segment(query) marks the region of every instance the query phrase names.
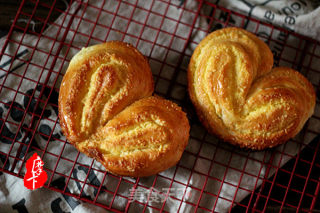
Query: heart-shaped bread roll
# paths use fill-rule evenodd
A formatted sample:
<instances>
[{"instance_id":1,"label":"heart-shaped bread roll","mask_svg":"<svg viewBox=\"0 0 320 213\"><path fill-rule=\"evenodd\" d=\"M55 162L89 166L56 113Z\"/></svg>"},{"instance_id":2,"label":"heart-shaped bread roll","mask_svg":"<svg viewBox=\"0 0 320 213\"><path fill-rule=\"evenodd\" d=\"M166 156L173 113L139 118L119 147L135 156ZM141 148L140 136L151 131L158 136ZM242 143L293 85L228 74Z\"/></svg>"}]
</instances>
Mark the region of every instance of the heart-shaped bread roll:
<instances>
[{"instance_id":1,"label":"heart-shaped bread roll","mask_svg":"<svg viewBox=\"0 0 320 213\"><path fill-rule=\"evenodd\" d=\"M178 162L187 144L190 127L185 113L174 103L156 96L151 96L153 92L153 79L149 64L143 55L132 46L123 42L114 41L85 48L73 57L61 84L59 96L59 115L61 128L69 141L80 151L102 163L109 172L120 175L136 177L153 175L174 165Z\"/></svg>"},{"instance_id":2,"label":"heart-shaped bread roll","mask_svg":"<svg viewBox=\"0 0 320 213\"><path fill-rule=\"evenodd\" d=\"M253 34L239 28L226 28L212 32L200 42L193 54L188 69L188 88L191 99L197 111L200 120L207 129L224 140L240 146L255 149L262 149L280 144L295 136L300 131L307 120L313 113L315 105L315 92L310 82L298 72L286 67L273 68L273 56L268 46Z\"/></svg>"}]
</instances>

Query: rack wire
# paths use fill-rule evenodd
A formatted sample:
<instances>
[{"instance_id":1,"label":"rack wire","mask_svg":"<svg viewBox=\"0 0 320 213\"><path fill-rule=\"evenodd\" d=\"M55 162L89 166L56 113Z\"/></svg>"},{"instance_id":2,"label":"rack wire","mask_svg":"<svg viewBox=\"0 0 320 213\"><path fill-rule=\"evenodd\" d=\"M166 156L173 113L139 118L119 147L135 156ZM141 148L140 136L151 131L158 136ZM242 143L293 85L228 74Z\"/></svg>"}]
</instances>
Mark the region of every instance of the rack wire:
<instances>
[{"instance_id":1,"label":"rack wire","mask_svg":"<svg viewBox=\"0 0 320 213\"><path fill-rule=\"evenodd\" d=\"M242 27L256 34L270 46L275 56L275 65L286 65L298 70L310 79L319 97L320 63L320 47L319 42L306 37L224 8L204 0L194 1L176 1L156 0L148 1L148 8L141 6L142 1L113 1L114 8L104 7L106 0L97 6L89 1L71 0L65 11L56 7L57 0L50 4L32 0L23 0L20 6L1 50L0 61L0 96L0 163L0 171L22 178L25 172L24 167L30 153L37 152L45 162L44 170L49 174L45 187L76 199L69 199L70 208L78 203L77 199L117 212L128 211L160 211L169 212L174 205L177 211L192 211L213 212L220 211L218 207L222 202L228 206L227 211L246 211L263 212L267 210L282 211L310 212L319 209L320 170L319 135L320 112L318 99L315 113L300 134L285 145L266 151L257 158L256 153L248 150L242 150L222 142L206 132L198 120L188 96L186 79L187 65L194 48L199 42L195 35L200 34L205 35L214 30L230 26ZM191 126L191 135L189 144L180 162L168 172L164 172L149 178L126 178L107 173L98 163L75 150L64 137L60 131L57 113L57 100L61 79L72 56L84 46L114 39L129 41L146 55L152 68L155 84L155 93L178 103L188 114ZM236 185L229 181L230 170L239 175ZM250 178L254 181L253 187L246 188L241 182ZM38 32L33 31L29 28L33 20L40 24ZM288 143L295 144L298 153L291 153L287 149ZM145 199L131 199L138 192L146 193ZM53 13L61 13L59 20L54 22L49 19ZM172 8L180 10L179 17L169 15ZM25 4L35 5L31 12L23 9ZM98 20L103 16L108 16L108 23L102 23ZM234 164L239 159L245 160L241 168ZM228 198L224 195L225 187L232 189ZM250 164L258 164L258 170L250 171ZM37 13L43 7L49 12L45 15ZM45 42L52 44L49 49L40 46ZM136 18L136 11L144 14L144 18ZM24 25L18 21L21 17L28 20ZM30 90L24 90L24 84L32 85ZM157 27L149 23L153 19L157 20ZM45 55L40 62L35 60L39 55ZM222 171L223 176L215 176L215 171ZM86 13L95 14L94 18L87 18ZM159 48L162 52L161 57L155 54ZM158 4L164 5L164 10L158 10ZM96 34L96 30L104 32L103 36ZM155 198L161 198L161 202L153 202ZM184 16L189 16L189 22L184 21ZM141 50L142 44L150 48ZM32 42L27 42L29 36L32 35ZM182 189L180 194L176 193L175 189ZM132 25L140 31L132 31ZM238 194L246 195L239 200ZM199 20L207 22L204 26ZM148 30L149 36L144 35Z\"/></svg>"}]
</instances>

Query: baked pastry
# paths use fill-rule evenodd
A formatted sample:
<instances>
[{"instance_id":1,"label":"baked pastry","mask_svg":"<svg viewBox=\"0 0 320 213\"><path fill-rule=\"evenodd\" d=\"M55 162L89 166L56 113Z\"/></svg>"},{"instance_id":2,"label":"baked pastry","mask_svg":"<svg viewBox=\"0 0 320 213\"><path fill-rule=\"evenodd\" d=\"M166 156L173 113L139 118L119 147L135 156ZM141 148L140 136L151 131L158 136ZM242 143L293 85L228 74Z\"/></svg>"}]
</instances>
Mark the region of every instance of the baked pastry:
<instances>
[{"instance_id":1,"label":"baked pastry","mask_svg":"<svg viewBox=\"0 0 320 213\"><path fill-rule=\"evenodd\" d=\"M189 124L185 113L175 104L160 97L152 96L153 90L153 79L149 64L143 55L131 45L118 41L114 41L85 48L73 57L61 84L59 96L59 115L61 127L66 137L77 149L102 163L108 171L115 174L135 177L152 175L168 168L176 164L180 158L187 144L189 133Z\"/></svg>"},{"instance_id":2,"label":"baked pastry","mask_svg":"<svg viewBox=\"0 0 320 213\"><path fill-rule=\"evenodd\" d=\"M193 54L188 67L188 87L190 97L196 109L199 119L208 130L226 141L239 146L255 149L262 149L280 144L295 136L300 131L307 120L313 113L315 105L315 92L310 82L298 72L286 67L280 67L272 69L273 63L273 56L268 46L253 34L240 28L226 28L212 32L200 42Z\"/></svg>"}]
</instances>

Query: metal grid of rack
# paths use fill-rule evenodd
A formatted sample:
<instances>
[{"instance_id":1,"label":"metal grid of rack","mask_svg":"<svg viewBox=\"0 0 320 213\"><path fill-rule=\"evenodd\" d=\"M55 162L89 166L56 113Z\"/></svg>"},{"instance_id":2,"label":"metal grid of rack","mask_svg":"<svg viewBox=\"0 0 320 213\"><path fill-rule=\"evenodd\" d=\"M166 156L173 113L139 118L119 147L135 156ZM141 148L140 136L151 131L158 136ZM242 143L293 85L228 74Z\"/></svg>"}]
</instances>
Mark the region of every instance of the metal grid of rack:
<instances>
[{"instance_id":1,"label":"metal grid of rack","mask_svg":"<svg viewBox=\"0 0 320 213\"><path fill-rule=\"evenodd\" d=\"M216 29L231 26L243 27L251 31L267 42L273 51L276 65L286 65L298 70L310 79L318 94L319 90L320 68L320 46L319 42L278 27L257 20L201 0L193 8L187 7L188 1L151 0L148 9L141 6L139 1L114 1L115 8L104 8L105 0L98 7L89 1L71 1L66 10L55 8L55 0L50 5L39 1L23 0L1 50L0 59L1 82L0 94L10 94L11 101L0 101L6 111L1 110L0 127L0 155L1 159L0 170L20 178L24 176L24 166L29 152L38 152L42 158L53 162L52 166L45 165L44 169L48 174L48 180L44 187L81 200L115 211L153 210L169 212L171 205L178 206L176 210L212 212L218 211L217 206L224 202L229 206L228 210L250 210L258 212L272 209L310 212L316 208L319 202L320 176L319 136L320 129L316 128L320 117L317 113L309 120L302 132L288 143L295 143L299 154L291 154L286 151L287 143L279 148L265 151L258 160L254 152L242 150L222 142L207 133L197 119L187 93L186 78L187 65L194 48L200 41L193 38L196 33L207 34ZM73 53L80 50L82 46L77 43L80 38L85 46L114 39L128 41L139 49L143 45L150 47L142 53L149 59L155 81L155 93L177 102L188 114L191 126L191 134L190 141L181 161L167 173L161 173L153 177L133 179L115 176L96 166L96 162L84 156L75 150L58 131L59 125L58 117L48 115L48 107L57 112L57 100L60 81ZM141 189L148 192L143 200L132 200L132 195ZM30 31L31 19L42 23L40 32ZM228 176L230 169L240 176L236 184L228 182ZM232 187L232 199L222 196L225 186ZM254 181L253 187L249 188L242 186L242 181L249 177ZM53 22L48 19L54 11L61 13L59 21ZM43 39L52 43L51 48L44 49L39 45ZM178 17L170 17L170 8L178 8L180 12ZM32 60L38 53L46 56L40 64ZM23 40L29 33L34 37L32 46ZM21 89L26 81L33 85L33 89L26 91ZM35 5L31 13L23 10L26 3ZM258 170L252 171L247 169L252 162L259 165ZM27 76L32 67L37 70L36 78ZM40 7L48 10L46 16L36 14ZM151 202L154 193L161 196L161 202ZM16 46L14 54L10 54L5 50L11 45ZM96 15L93 20L85 16L90 9ZM244 159L244 163L239 167L233 165L237 159ZM109 23L98 22L101 16L108 16ZM98 27L105 32L103 37L95 35ZM138 11L144 14L144 19L136 18L134 13ZM157 27L149 23L152 18L159 19ZM29 20L25 25L16 21L21 17ZM8 127L13 126L12 134L3 134ZM64 153L72 148L76 154L71 156ZM56 29L50 33L45 33L48 25ZM180 195L172 193L172 189L182 189ZM69 168L68 172L60 172L61 165ZM161 57L154 55L157 49L162 49ZM158 11L157 4L165 5L164 10ZM23 99L23 105L16 104L15 99ZM132 31L130 25L138 26L139 31ZM214 171L222 171L223 176L215 176ZM165 190L159 192L157 185L165 186ZM69 190L72 184L77 187L79 191ZM236 197L241 192L245 195L241 200ZM79 26L85 23L89 27L85 30ZM44 141L41 145L37 144L37 137ZM146 30L151 32L152 36L145 36ZM184 21L185 15L189 15L189 22ZM199 24L199 20L205 20L206 25ZM79 170L85 174L82 179L79 174ZM283 159L287 159L288 163L283 166ZM123 13L123 6L130 9ZM164 25L171 25L170 32ZM15 37L15 31L23 32ZM13 78L16 84L8 84ZM215 190L209 187L213 185L217 186ZM179 176L187 174L183 180ZM123 25L122 29L114 25ZM205 150L214 150L209 154ZM181 26L184 33L179 33ZM52 151L52 146L59 147ZM317 112L319 101L317 98ZM41 125L44 120L46 125Z\"/></svg>"}]
</instances>

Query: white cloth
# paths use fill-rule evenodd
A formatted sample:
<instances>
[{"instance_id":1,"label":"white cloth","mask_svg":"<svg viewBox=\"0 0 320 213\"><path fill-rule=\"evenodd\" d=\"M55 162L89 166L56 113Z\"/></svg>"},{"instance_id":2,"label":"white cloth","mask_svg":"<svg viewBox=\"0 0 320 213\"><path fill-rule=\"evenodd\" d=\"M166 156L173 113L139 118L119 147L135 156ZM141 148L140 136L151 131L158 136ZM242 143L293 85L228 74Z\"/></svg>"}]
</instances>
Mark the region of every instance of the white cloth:
<instances>
[{"instance_id":1,"label":"white cloth","mask_svg":"<svg viewBox=\"0 0 320 213\"><path fill-rule=\"evenodd\" d=\"M64 73L71 58L82 47L102 42L108 34L108 40L123 40L132 44L148 57L153 73L157 76L155 90L159 94L168 94L169 98L173 98L186 109L191 117L194 113L192 107L183 105L186 94L186 75L185 70L188 64L188 57L195 48L195 44L188 45L184 56L182 52L189 36L197 43L206 36L205 29L209 28L213 30L222 26L216 20L209 26L207 17L195 15L199 5L198 1L187 0L185 7L191 11L183 10L179 5L185 2L174 0L169 4L163 1L139 1L137 7L132 6L132 1L108 1L102 6L102 1L94 0L89 2L94 7L83 4L80 8L78 2L73 3L70 9L70 15L77 10L77 15L71 22L70 29L66 35L66 39L62 41L66 28L59 30L59 24L67 27L72 17L63 14L55 21L56 25L50 25L38 42L37 36L27 34L23 38L20 33L13 33L11 40L20 41L27 46L11 42L7 45L5 52L10 55L21 52L20 60L14 59L11 65L10 57L4 55L0 62L0 66L8 72L0 71L0 77L10 71L20 75L24 75L31 80L24 79L20 85L21 77L11 74L1 78L0 83L6 86L0 93L0 101L10 104L14 100L14 106L22 110L14 109L9 112L7 105L0 103L0 117L4 118L9 113L5 127L8 138L13 138L16 132L19 132L15 140L19 141L26 136L24 143L29 143L31 138L25 129L19 130L17 126L10 123L22 123L27 127L32 119L30 113L23 118L23 110L32 111L37 99L32 99L28 108L30 97L24 94L39 96L42 86L32 81L40 79L43 84L48 76L47 85L55 87L56 91L51 92L51 97L40 121L32 143L40 149L47 147L47 151L74 161L78 153L75 148L68 144L64 145L65 138L61 132L59 124L54 125L57 118L57 92L62 78L57 72ZM246 190L256 189L262 182L261 178L268 178L276 171L272 166L269 171L265 163L281 166L285 163L302 148L300 144L293 141L274 149L260 152L248 152L219 141L213 136L205 134L205 130L197 121L191 127L191 136L187 149L178 166L162 172L155 182L155 176L140 179L139 184L132 198L144 203L150 193L148 205L162 209L164 195L156 192L163 192L196 205L200 196L200 191L205 188L199 205L208 209L215 207L215 211L224 212L229 210L232 200L239 202L249 194ZM3 173L0 177L0 199L1 211L38 212L62 211L69 212L106 212L104 209L43 188L33 191L24 188L22 179ZM295 14L289 14L295 17L295 22L291 29L315 38L319 35L319 24L314 17L320 12L317 3L305 0L293 1L242 1L220 0L217 4L245 13L249 13L265 21L266 14L274 14L273 24L282 25L287 21L288 11L277 16L277 12L289 5ZM92 166L98 170L90 171L87 183L98 186L103 184L103 188L110 191L99 194L97 201L108 206L114 198L112 208L124 211L128 201L122 197L129 197L136 179L123 178L118 188L119 179L109 174L103 182L103 167L95 162ZM63 159L57 162L57 157L47 153L43 155L44 168L53 170L58 165L52 180L55 186L62 189L68 179L57 173L68 175L75 179L84 180L89 170L77 163L72 171L73 163ZM294 55L283 46L282 32L275 30L272 37L276 42L268 43L275 55L283 53L282 58L293 59ZM179 210L184 213L195 209L192 205L169 198L164 206L164 210L172 212ZM66 190L79 196L82 184L70 179ZM97 191L92 187L85 186L83 193L90 199L94 199ZM12 144L1 137L0 151L7 154ZM296 139L308 144L315 136L314 134L297 135ZM77 162L90 166L93 160L80 153ZM137 212L145 207L134 202L130 204L129 212ZM241 27L242 19L232 15L229 23ZM205 4L201 9L201 14L212 15L212 7ZM224 12L217 10L214 15L217 20L226 21ZM257 35L269 35L268 27L262 27L257 30ZM176 81L180 84L170 85L170 81L175 71L179 72ZM309 128L319 129L319 120L312 120ZM286 42L297 46L297 38L289 36ZM318 84L319 76L315 74L307 77L314 83ZM254 31L256 26L248 21L246 29ZM50 93L50 88L46 88L42 97L44 101ZM24 175L24 166L18 163L14 171L16 174L20 167ZM15 144L10 154L15 156L19 145ZM278 57L275 64L286 64ZM191 32L193 23L196 28L204 29ZM26 160L36 151L29 150ZM38 111L39 115L45 104L41 103ZM22 91L15 96L15 92L7 88ZM181 58L182 62L179 69L175 70ZM4 156L0 154L0 163L4 162ZM52 137L48 143L48 136L53 130ZM12 166L13 159L10 158L8 166ZM319 64L319 60L314 59L312 63ZM118 17L112 14L118 9ZM219 199L210 194L219 194ZM96 8L104 7L100 13ZM280 155L281 151L291 155ZM315 113L320 114L318 105ZM78 20L83 13L83 21ZM164 14L168 18L164 18L159 14ZM133 21L127 23L131 16ZM152 194L150 189L154 182ZM150 8L153 12L147 15ZM162 60L166 62L162 68ZM48 172L49 180L52 174ZM112 197L117 190L117 196ZM203 138L206 142L201 145ZM0 43L4 45L4 38ZM147 207L150 212L153 208ZM37 151L41 157L42 152ZM208 173L211 177L206 179ZM92 39L87 39L90 34ZM304 43L298 48L303 48ZM242 174L239 170L246 171ZM136 39L141 36L141 40ZM172 91L168 92L169 87Z\"/></svg>"},{"instance_id":2,"label":"white cloth","mask_svg":"<svg viewBox=\"0 0 320 213\"><path fill-rule=\"evenodd\" d=\"M253 0L218 0L215 2L222 6L232 10L240 12L247 15L283 28L288 29L293 31L313 38L319 40L320 32L320 23L319 19L320 11L320 2L317 0Z\"/></svg>"}]
</instances>

